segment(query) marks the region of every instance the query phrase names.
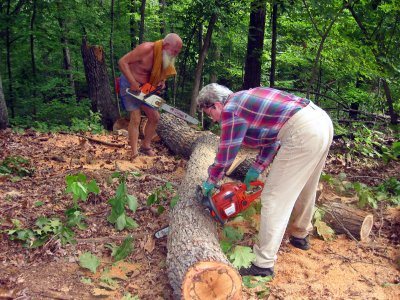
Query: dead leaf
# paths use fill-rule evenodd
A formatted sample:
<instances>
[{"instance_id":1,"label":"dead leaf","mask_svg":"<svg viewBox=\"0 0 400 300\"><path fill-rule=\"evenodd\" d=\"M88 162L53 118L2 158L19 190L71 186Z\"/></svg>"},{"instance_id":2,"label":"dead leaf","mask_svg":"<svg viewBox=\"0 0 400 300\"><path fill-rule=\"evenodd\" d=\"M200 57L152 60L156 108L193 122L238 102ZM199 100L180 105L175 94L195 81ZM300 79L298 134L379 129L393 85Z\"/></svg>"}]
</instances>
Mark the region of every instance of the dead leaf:
<instances>
[{"instance_id":1,"label":"dead leaf","mask_svg":"<svg viewBox=\"0 0 400 300\"><path fill-rule=\"evenodd\" d=\"M127 274L134 271L135 270L140 269L140 264L134 264L127 262L123 261L119 261L114 265L111 268L108 274L109 277L112 278L116 279L127 280L128 279Z\"/></svg>"},{"instance_id":2,"label":"dead leaf","mask_svg":"<svg viewBox=\"0 0 400 300\"><path fill-rule=\"evenodd\" d=\"M95 288L92 290L92 294L95 296L107 296L112 297L116 296L117 292L115 291L111 291L99 288Z\"/></svg>"},{"instance_id":3,"label":"dead leaf","mask_svg":"<svg viewBox=\"0 0 400 300\"><path fill-rule=\"evenodd\" d=\"M151 237L153 236L148 236L147 239L146 244L145 242L144 248L147 252L152 253L155 248L155 240Z\"/></svg>"}]
</instances>

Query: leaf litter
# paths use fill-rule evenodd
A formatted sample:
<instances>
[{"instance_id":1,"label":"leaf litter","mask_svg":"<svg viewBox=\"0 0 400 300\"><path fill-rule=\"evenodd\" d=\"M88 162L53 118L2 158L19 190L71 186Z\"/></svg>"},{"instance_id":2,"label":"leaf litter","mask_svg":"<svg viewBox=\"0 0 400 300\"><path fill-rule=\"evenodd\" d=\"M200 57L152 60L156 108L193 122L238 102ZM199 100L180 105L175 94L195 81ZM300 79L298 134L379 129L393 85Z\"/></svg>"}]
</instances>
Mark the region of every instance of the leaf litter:
<instances>
[{"instance_id":1,"label":"leaf litter","mask_svg":"<svg viewBox=\"0 0 400 300\"><path fill-rule=\"evenodd\" d=\"M139 299L171 299L172 291L169 285L166 268L166 239L153 239L154 232L168 225L169 203L163 203L166 211L160 215L146 205L148 196L167 181L178 184L185 174L186 160L175 158L159 141L156 145L157 157L140 156L134 161L129 160L129 147L117 148L93 143L73 135L34 132L27 130L22 135L6 130L0 132L0 161L9 156L21 156L27 158L35 169L31 176L17 178L0 176L0 224L3 238L0 244L0 296L9 298L24 297L31 299L57 298L64 299L91 299L96 295L112 299L120 299L127 293L137 295ZM399 253L398 249L400 221L398 209L384 207L383 211L373 211L376 221L370 243L357 243L342 235L331 241L324 241L314 236L311 240L312 249L307 252L291 247L286 236L279 251L274 280L267 282L257 281L257 288L244 287L244 299L350 299L398 299L400 295ZM101 194L89 196L86 202L79 203L86 217L89 230L74 230L78 244L61 245L52 239L46 246L28 250L16 241L10 241L4 230L10 229L13 219L18 219L25 227L32 227L39 216L63 218L65 211L72 203L71 196L65 193L65 176L83 173L90 179L95 179L101 190ZM110 211L108 201L115 193L118 181L109 179L114 171L140 171L142 176L127 180L129 193L138 198L138 209L132 217L139 223L138 230L118 232L106 219ZM350 177L364 177L366 184L375 184L391 176L398 176L399 163L360 165L348 160L339 161L330 156L326 169L329 174L344 172ZM110 249L104 246L113 242L119 245L128 234L132 234L136 247L126 259L113 264ZM78 265L78 257L87 251L100 258L101 263L94 275ZM245 235L243 243L251 247L256 237L254 227L259 226L259 216L255 214L253 224L238 223L229 225L239 227ZM119 144L126 144L126 137L118 135L95 135L96 139ZM325 184L321 197L340 199L350 202L355 199L345 199ZM268 289L267 295L262 285Z\"/></svg>"}]
</instances>

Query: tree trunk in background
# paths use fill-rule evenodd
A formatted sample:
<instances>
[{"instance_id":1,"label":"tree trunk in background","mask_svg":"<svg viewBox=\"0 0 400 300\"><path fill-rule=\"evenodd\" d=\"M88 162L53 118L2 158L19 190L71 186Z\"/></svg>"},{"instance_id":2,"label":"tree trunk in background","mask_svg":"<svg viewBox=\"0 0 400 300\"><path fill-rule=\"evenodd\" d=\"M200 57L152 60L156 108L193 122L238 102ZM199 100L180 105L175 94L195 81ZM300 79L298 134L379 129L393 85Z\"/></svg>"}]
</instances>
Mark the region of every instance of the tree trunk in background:
<instances>
[{"instance_id":1,"label":"tree trunk in background","mask_svg":"<svg viewBox=\"0 0 400 300\"><path fill-rule=\"evenodd\" d=\"M72 94L75 95L75 84L72 71L71 59L69 47L68 42L66 35L68 31L68 30L65 19L61 16L57 17L61 31L61 37L60 39L63 46L62 50L63 54L63 67L66 72L68 80L70 85L71 91ZM62 3L63 2L57 1L57 6L59 13L63 12L64 11Z\"/></svg>"},{"instance_id":2,"label":"tree trunk in background","mask_svg":"<svg viewBox=\"0 0 400 300\"><path fill-rule=\"evenodd\" d=\"M398 117L399 117L395 111L394 110L393 101L388 83L387 82L385 79L382 80L388 106L388 112L390 116L391 122L391 124L395 125L399 123L398 121Z\"/></svg>"},{"instance_id":3,"label":"tree trunk in background","mask_svg":"<svg viewBox=\"0 0 400 300\"><path fill-rule=\"evenodd\" d=\"M273 88L275 84L276 63L277 45L277 27L278 7L277 0L273 0L272 17L272 38L271 43L272 41L271 50L271 59L270 78L270 87Z\"/></svg>"},{"instance_id":4,"label":"tree trunk in background","mask_svg":"<svg viewBox=\"0 0 400 300\"><path fill-rule=\"evenodd\" d=\"M211 40L214 27L217 20L217 14L213 13L210 19L206 35L203 46L201 50L197 66L196 68L194 82L192 92L190 112L190 115L194 116L196 112L196 97L198 96L200 85L203 66Z\"/></svg>"},{"instance_id":5,"label":"tree trunk in background","mask_svg":"<svg viewBox=\"0 0 400 300\"><path fill-rule=\"evenodd\" d=\"M363 43L370 47L372 52L374 55L377 65L384 69L384 65L387 61L385 54L381 52L381 49L385 49L383 37L378 35L378 39L376 38L374 40L370 37L376 37L375 34L369 34L366 28L359 17L356 13L353 7L350 2L345 3L346 7L351 13L353 17L363 34L365 38L368 43ZM389 112L391 119L391 123L395 125L398 124L398 116L395 112L393 106L393 101L388 84L385 78L382 78L384 88L388 107ZM374 47L377 43L380 47ZM380 58L383 57L384 59Z\"/></svg>"},{"instance_id":6,"label":"tree trunk in background","mask_svg":"<svg viewBox=\"0 0 400 300\"><path fill-rule=\"evenodd\" d=\"M116 103L118 110L118 115L120 115L119 98L119 96L116 90L115 84L116 76L115 68L114 53L113 39L114 31L115 18L114 15L114 7L115 1L113 0L111 2L111 7L110 16L111 20L110 39L109 45L110 47L110 59L112 74L113 82L112 80L113 93L115 97Z\"/></svg>"},{"instance_id":7,"label":"tree trunk in background","mask_svg":"<svg viewBox=\"0 0 400 300\"><path fill-rule=\"evenodd\" d=\"M166 29L165 14L164 16L165 9L167 5L165 0L159 0L160 8L160 33L163 38L166 34Z\"/></svg>"},{"instance_id":8,"label":"tree trunk in background","mask_svg":"<svg viewBox=\"0 0 400 300\"><path fill-rule=\"evenodd\" d=\"M256 87L260 86L261 78L261 59L263 48L264 35L265 31L266 7L266 0L252 0L251 5L250 20L248 34L247 50L245 66L243 88L245 90Z\"/></svg>"},{"instance_id":9,"label":"tree trunk in background","mask_svg":"<svg viewBox=\"0 0 400 300\"><path fill-rule=\"evenodd\" d=\"M219 49L217 44L213 43L214 46L215 44L213 55L213 60L214 62L218 62L220 59L220 49ZM214 67L210 75L210 83L216 83L218 79L218 73L215 67Z\"/></svg>"},{"instance_id":10,"label":"tree trunk in background","mask_svg":"<svg viewBox=\"0 0 400 300\"><path fill-rule=\"evenodd\" d=\"M143 43L144 39L144 28L145 12L146 0L141 0L140 12L141 20L140 18L139 36L139 44Z\"/></svg>"},{"instance_id":11,"label":"tree trunk in background","mask_svg":"<svg viewBox=\"0 0 400 300\"><path fill-rule=\"evenodd\" d=\"M5 129L8 125L9 124L7 107L6 104L5 100L4 95L2 84L1 73L0 76L0 129Z\"/></svg>"},{"instance_id":12,"label":"tree trunk in background","mask_svg":"<svg viewBox=\"0 0 400 300\"><path fill-rule=\"evenodd\" d=\"M34 81L36 77L36 65L34 47L34 30L36 14L37 2L36 0L33 0L33 8L32 15L30 23L30 31L31 29L30 38L30 47L31 57L31 61L32 75ZM36 91L34 88L33 92L36 93Z\"/></svg>"},{"instance_id":13,"label":"tree trunk in background","mask_svg":"<svg viewBox=\"0 0 400 300\"><path fill-rule=\"evenodd\" d=\"M105 56L103 48L100 46L92 46L88 44L85 36L82 41L81 49L86 78L93 111L101 113L102 123L105 128L111 130L114 122L118 119L118 111L113 99L110 87L105 60Z\"/></svg>"},{"instance_id":14,"label":"tree trunk in background","mask_svg":"<svg viewBox=\"0 0 400 300\"><path fill-rule=\"evenodd\" d=\"M130 5L130 27L131 45L131 49L133 49L135 48L137 44L136 45L137 28L137 22L135 21L134 14L136 11L136 0L131 0Z\"/></svg>"},{"instance_id":15,"label":"tree trunk in background","mask_svg":"<svg viewBox=\"0 0 400 300\"><path fill-rule=\"evenodd\" d=\"M9 106L11 110L11 117L14 118L15 116L15 110L14 103L15 97L13 89L13 79L11 65L11 37L10 28L8 24L5 30L6 50L6 60L7 68L8 80L8 84ZM7 3L7 16L10 17L10 4L11 6L10 0L8 0Z\"/></svg>"}]
</instances>

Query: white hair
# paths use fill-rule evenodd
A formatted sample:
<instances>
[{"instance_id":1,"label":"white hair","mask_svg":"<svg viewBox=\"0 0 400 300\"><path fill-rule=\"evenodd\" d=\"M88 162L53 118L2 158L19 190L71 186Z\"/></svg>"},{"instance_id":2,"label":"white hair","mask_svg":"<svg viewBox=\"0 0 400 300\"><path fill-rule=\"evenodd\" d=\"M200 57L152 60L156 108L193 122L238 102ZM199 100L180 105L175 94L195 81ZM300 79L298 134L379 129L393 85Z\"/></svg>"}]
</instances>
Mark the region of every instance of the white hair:
<instances>
[{"instance_id":1,"label":"white hair","mask_svg":"<svg viewBox=\"0 0 400 300\"><path fill-rule=\"evenodd\" d=\"M220 85L216 83L212 83L203 87L200 91L198 96L197 96L196 100L198 107L210 106L216 102L219 102L224 103L228 96L232 94L233 93L231 90L224 86Z\"/></svg>"}]
</instances>

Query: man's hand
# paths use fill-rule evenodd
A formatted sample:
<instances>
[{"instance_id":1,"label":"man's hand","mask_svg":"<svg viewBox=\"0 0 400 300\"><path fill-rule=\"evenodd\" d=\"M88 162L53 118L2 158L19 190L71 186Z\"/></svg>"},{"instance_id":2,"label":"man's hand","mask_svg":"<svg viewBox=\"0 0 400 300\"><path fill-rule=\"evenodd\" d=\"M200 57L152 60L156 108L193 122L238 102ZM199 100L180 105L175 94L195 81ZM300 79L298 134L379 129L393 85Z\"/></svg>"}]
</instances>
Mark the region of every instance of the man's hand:
<instances>
[{"instance_id":1,"label":"man's hand","mask_svg":"<svg viewBox=\"0 0 400 300\"><path fill-rule=\"evenodd\" d=\"M137 93L138 92L140 92L140 87L139 83L135 81L133 85L131 82L130 86L130 90Z\"/></svg>"},{"instance_id":2,"label":"man's hand","mask_svg":"<svg viewBox=\"0 0 400 300\"><path fill-rule=\"evenodd\" d=\"M212 190L214 189L215 185L216 184L208 183L208 181L204 181L202 185L202 187L203 195L205 196L209 195Z\"/></svg>"},{"instance_id":3,"label":"man's hand","mask_svg":"<svg viewBox=\"0 0 400 300\"><path fill-rule=\"evenodd\" d=\"M260 174L260 172L252 167L248 170L248 171L245 178L244 183L246 184L247 190L250 190L250 182L256 181L258 177Z\"/></svg>"}]
</instances>

